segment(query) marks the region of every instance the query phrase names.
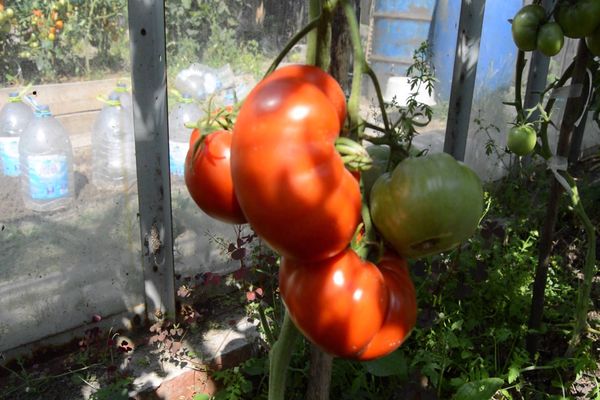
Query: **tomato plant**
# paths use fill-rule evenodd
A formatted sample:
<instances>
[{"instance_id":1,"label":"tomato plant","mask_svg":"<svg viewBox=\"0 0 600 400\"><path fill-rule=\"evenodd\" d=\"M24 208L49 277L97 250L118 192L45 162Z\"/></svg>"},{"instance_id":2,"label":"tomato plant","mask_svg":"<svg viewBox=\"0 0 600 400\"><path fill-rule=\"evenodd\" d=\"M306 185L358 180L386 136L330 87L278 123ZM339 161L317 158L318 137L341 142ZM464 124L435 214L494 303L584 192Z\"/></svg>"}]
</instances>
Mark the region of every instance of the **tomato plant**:
<instances>
[{"instance_id":1,"label":"tomato plant","mask_svg":"<svg viewBox=\"0 0 600 400\"><path fill-rule=\"evenodd\" d=\"M280 291L291 318L302 333L322 349L337 356L364 360L384 356L399 347L414 326L416 319L416 301L414 287L408 275L405 261L396 257L387 256L380 262L379 267L368 261L363 261L352 249L348 249L331 258L313 262L283 258L280 270Z\"/></svg>"},{"instance_id":2,"label":"tomato plant","mask_svg":"<svg viewBox=\"0 0 600 400\"><path fill-rule=\"evenodd\" d=\"M196 137L187 154L185 162L185 183L192 198L196 203L207 215L228 223L239 224L245 223L246 221L235 195L230 170L230 153L232 136L231 132L222 130L216 131L203 138L202 142L198 142L200 134L196 128L191 138Z\"/></svg>"},{"instance_id":3,"label":"tomato plant","mask_svg":"<svg viewBox=\"0 0 600 400\"><path fill-rule=\"evenodd\" d=\"M317 68L310 66L290 66L277 71L258 84L247 97L240 110L235 124L231 152L231 172L236 192L241 208L255 231L274 249L285 257L317 260L333 256L347 247L360 220L361 198L358 182L346 168L334 145L340 131L342 91L333 78Z\"/></svg>"},{"instance_id":4,"label":"tomato plant","mask_svg":"<svg viewBox=\"0 0 600 400\"><path fill-rule=\"evenodd\" d=\"M415 258L437 253L451 249L473 234L482 215L483 209L483 192L481 180L468 166L455 160L451 155L443 153L414 158L408 158L399 163L391 173L384 174L375 182L370 195L371 216L375 225L381 234L401 256Z\"/></svg>"},{"instance_id":5,"label":"tomato plant","mask_svg":"<svg viewBox=\"0 0 600 400\"><path fill-rule=\"evenodd\" d=\"M519 125L511 128L508 133L507 142L507 146L509 150L519 156L524 156L532 152L535 147L537 140L536 130L530 125Z\"/></svg>"},{"instance_id":6,"label":"tomato plant","mask_svg":"<svg viewBox=\"0 0 600 400\"><path fill-rule=\"evenodd\" d=\"M559 53L564 44L564 35L559 24L555 22L549 22L542 25L539 29L537 37L537 49L546 56L551 57Z\"/></svg>"},{"instance_id":7,"label":"tomato plant","mask_svg":"<svg viewBox=\"0 0 600 400\"><path fill-rule=\"evenodd\" d=\"M596 0L579 0L574 3L565 1L560 4L555 14L555 18L562 28L565 35L572 38L582 38L592 34L596 28L600 23L600 3Z\"/></svg>"},{"instance_id":8,"label":"tomato plant","mask_svg":"<svg viewBox=\"0 0 600 400\"><path fill-rule=\"evenodd\" d=\"M512 27L511 27L513 39L518 48L523 51L531 51L536 49L537 41L537 33L540 26L546 17L544 8L542 6L535 4L530 4L520 9L514 17L512 23Z\"/></svg>"}]
</instances>

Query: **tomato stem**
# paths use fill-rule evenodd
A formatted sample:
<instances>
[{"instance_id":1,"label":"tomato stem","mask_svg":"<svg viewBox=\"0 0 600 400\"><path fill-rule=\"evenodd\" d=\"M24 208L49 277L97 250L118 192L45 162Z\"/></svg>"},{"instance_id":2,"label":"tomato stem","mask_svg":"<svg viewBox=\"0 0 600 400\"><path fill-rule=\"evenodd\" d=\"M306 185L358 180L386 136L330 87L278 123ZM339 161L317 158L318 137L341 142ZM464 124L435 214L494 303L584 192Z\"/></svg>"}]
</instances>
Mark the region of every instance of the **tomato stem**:
<instances>
[{"instance_id":1,"label":"tomato stem","mask_svg":"<svg viewBox=\"0 0 600 400\"><path fill-rule=\"evenodd\" d=\"M317 47L318 37L317 30L318 20L320 20L321 15L321 0L309 0L308 16L311 21L317 21L313 27L308 31L307 42L306 63L312 65L316 65L317 53Z\"/></svg>"},{"instance_id":2,"label":"tomato stem","mask_svg":"<svg viewBox=\"0 0 600 400\"><path fill-rule=\"evenodd\" d=\"M365 126L361 123L360 110L360 102L362 86L362 77L365 68L366 62L360 36L360 32L354 8L348 0L342 0L342 6L347 20L353 53L353 70L351 92L348 102L348 114L350 130L350 137L355 140L358 140Z\"/></svg>"},{"instance_id":3,"label":"tomato stem","mask_svg":"<svg viewBox=\"0 0 600 400\"><path fill-rule=\"evenodd\" d=\"M308 34L312 34L312 32L317 26L321 18L320 15L313 19L305 26L293 36L272 63L263 78L267 76L274 71L289 52L298 42ZM310 59L308 54L311 50L310 40L307 51L307 63L311 63L308 60Z\"/></svg>"},{"instance_id":4,"label":"tomato stem","mask_svg":"<svg viewBox=\"0 0 600 400\"><path fill-rule=\"evenodd\" d=\"M270 354L269 389L268 400L285 400L285 384L289 363L291 359L295 345L301 334L291 320L286 309L284 319L279 336L272 348Z\"/></svg>"},{"instance_id":5,"label":"tomato stem","mask_svg":"<svg viewBox=\"0 0 600 400\"><path fill-rule=\"evenodd\" d=\"M584 227L588 244L585 257L583 271L583 281L578 292L575 313L575 324L566 354L569 356L572 355L580 341L582 333L586 330L587 322L588 305L593 281L595 265L596 245L596 240L595 229L586 212L580 198L575 180L567 171L561 173L565 177L570 188L570 197L574 212L580 220Z\"/></svg>"},{"instance_id":6,"label":"tomato stem","mask_svg":"<svg viewBox=\"0 0 600 400\"><path fill-rule=\"evenodd\" d=\"M539 133L542 143L540 150L536 150L538 154L545 159L549 159L553 154L550 146L547 131L550 120L546 120L541 123ZM547 89L547 91L552 90L564 86L567 80L571 78L573 72L574 66L574 60L566 69L561 77L551 85ZM549 115L555 103L556 99L557 98L553 97L548 100L544 109L546 115Z\"/></svg>"},{"instance_id":7,"label":"tomato stem","mask_svg":"<svg viewBox=\"0 0 600 400\"><path fill-rule=\"evenodd\" d=\"M525 114L523 109L522 94L522 82L523 72L526 64L525 55L524 51L520 50L518 52L516 67L515 90L515 100L514 104L516 109L517 115L517 123L519 124L524 123L526 119Z\"/></svg>"}]
</instances>

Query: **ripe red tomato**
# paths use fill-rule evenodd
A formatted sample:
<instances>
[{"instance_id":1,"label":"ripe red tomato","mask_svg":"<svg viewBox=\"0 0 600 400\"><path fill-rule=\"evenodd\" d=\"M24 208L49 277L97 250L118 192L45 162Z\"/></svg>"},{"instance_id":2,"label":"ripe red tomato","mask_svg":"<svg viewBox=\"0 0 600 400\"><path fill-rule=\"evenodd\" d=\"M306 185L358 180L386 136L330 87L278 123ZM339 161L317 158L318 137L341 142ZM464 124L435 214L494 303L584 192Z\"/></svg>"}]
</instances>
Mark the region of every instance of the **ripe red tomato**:
<instances>
[{"instance_id":1,"label":"ripe red tomato","mask_svg":"<svg viewBox=\"0 0 600 400\"><path fill-rule=\"evenodd\" d=\"M353 250L347 249L341 253L329 259L313 262L283 258L279 274L279 281L282 298L287 307L291 319L302 333L310 340L325 351L340 357L368 360L386 355L400 346L416 322L416 306L415 291L407 272L405 262L397 258L386 258L381 262L382 270L370 262L361 260Z\"/></svg>"},{"instance_id":2,"label":"ripe red tomato","mask_svg":"<svg viewBox=\"0 0 600 400\"><path fill-rule=\"evenodd\" d=\"M386 317L380 329L357 358L361 360L369 360L384 356L396 350L406 339L416 324L417 311L416 292L409 273L406 260L386 254L377 265L383 275L390 297Z\"/></svg>"},{"instance_id":3,"label":"ripe red tomato","mask_svg":"<svg viewBox=\"0 0 600 400\"><path fill-rule=\"evenodd\" d=\"M346 101L344 93L337 81L321 69L315 66L309 65L289 65L278 69L273 72L268 76L268 80L287 77L288 78L299 78L315 85L327 96L333 105L336 111L340 121L340 128L344 123L346 115Z\"/></svg>"},{"instance_id":4,"label":"ripe red tomato","mask_svg":"<svg viewBox=\"0 0 600 400\"><path fill-rule=\"evenodd\" d=\"M205 137L203 142L196 149L196 140L189 148L185 162L185 183L192 198L205 213L214 218L229 223L242 224L246 221L235 195L230 170L230 151L232 136L231 132L220 130L212 133Z\"/></svg>"},{"instance_id":5,"label":"ripe red tomato","mask_svg":"<svg viewBox=\"0 0 600 400\"><path fill-rule=\"evenodd\" d=\"M194 147L196 142L200 137L201 136L200 131L198 128L194 128L190 136L189 141L189 146L190 148Z\"/></svg>"},{"instance_id":6,"label":"ripe red tomato","mask_svg":"<svg viewBox=\"0 0 600 400\"><path fill-rule=\"evenodd\" d=\"M285 67L277 71L258 84L248 96L241 107L235 124L231 152L231 172L238 200L243 211L256 233L264 239L270 246L285 257L316 260L332 257L347 247L360 220L361 200L359 184L346 167L333 145L340 131L340 111L324 91L336 84L333 78L324 79L322 86L317 86L310 80L315 76L314 67L310 67L307 80L296 74L300 67L292 66L291 72L287 73Z\"/></svg>"}]
</instances>

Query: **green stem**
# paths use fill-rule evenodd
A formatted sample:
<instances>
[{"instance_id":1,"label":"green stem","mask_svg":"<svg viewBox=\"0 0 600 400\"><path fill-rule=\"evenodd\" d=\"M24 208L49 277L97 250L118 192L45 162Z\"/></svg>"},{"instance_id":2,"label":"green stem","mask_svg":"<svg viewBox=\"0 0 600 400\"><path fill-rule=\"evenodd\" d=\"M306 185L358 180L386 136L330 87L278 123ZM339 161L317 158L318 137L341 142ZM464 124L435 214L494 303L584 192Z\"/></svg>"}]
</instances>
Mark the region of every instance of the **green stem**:
<instances>
[{"instance_id":1,"label":"green stem","mask_svg":"<svg viewBox=\"0 0 600 400\"><path fill-rule=\"evenodd\" d=\"M360 32L354 8L349 1L343 0L342 5L348 24L353 53L353 72L351 92L347 105L350 130L350 137L354 140L358 140L365 126L361 123L360 110L360 103L362 84L362 76L364 72L365 63L365 57L360 38Z\"/></svg>"},{"instance_id":2,"label":"green stem","mask_svg":"<svg viewBox=\"0 0 600 400\"><path fill-rule=\"evenodd\" d=\"M596 238L595 229L586 212L580 198L577 186L575 181L569 173L565 171L563 175L566 179L571 189L570 194L573 210L584 227L588 244L583 269L583 281L579 290L575 310L575 325L566 354L569 355L573 354L580 341L581 336L587 327L587 316L592 285L595 272Z\"/></svg>"},{"instance_id":3,"label":"green stem","mask_svg":"<svg viewBox=\"0 0 600 400\"><path fill-rule=\"evenodd\" d=\"M541 150L540 148L539 153L544 159L549 159L553 154L550 146L547 132L550 121L548 120L543 122L540 126L540 130L539 134L542 142ZM559 79L559 80L552 84L547 90L553 90L560 87L564 86L567 80L571 78L573 72L574 66L574 61L567 68ZM547 116L549 116L555 103L556 98L550 98L547 102L544 111Z\"/></svg>"},{"instance_id":4,"label":"green stem","mask_svg":"<svg viewBox=\"0 0 600 400\"><path fill-rule=\"evenodd\" d=\"M258 307L258 311L260 320L264 330L267 342L272 347L275 342L275 338L267 319L264 308L263 307L259 302Z\"/></svg>"},{"instance_id":5,"label":"green stem","mask_svg":"<svg viewBox=\"0 0 600 400\"><path fill-rule=\"evenodd\" d=\"M356 249L356 253L363 259L368 259L370 253L370 249L373 245L377 243L375 231L373 226L369 208L367 202L363 200L361 210L361 214L364 226L365 236L360 247ZM379 254L376 255L379 257Z\"/></svg>"},{"instance_id":6,"label":"green stem","mask_svg":"<svg viewBox=\"0 0 600 400\"><path fill-rule=\"evenodd\" d=\"M386 110L381 88L377 77L374 71L368 66L365 72L366 72L372 81L377 95L378 100L382 115L383 122L386 130L389 134L390 130L390 125Z\"/></svg>"},{"instance_id":7,"label":"green stem","mask_svg":"<svg viewBox=\"0 0 600 400\"><path fill-rule=\"evenodd\" d=\"M337 6L338 0L322 0L321 18L317 27L317 43L315 65L326 71L329 69L330 61L330 53L332 33L331 27L331 23L333 15L333 12Z\"/></svg>"},{"instance_id":8,"label":"green stem","mask_svg":"<svg viewBox=\"0 0 600 400\"><path fill-rule=\"evenodd\" d=\"M318 26L320 20L320 16L318 16L310 21L310 22L294 35L275 59L267 71L264 76L265 77L274 71L283 59L289 52L304 36L312 34L313 30Z\"/></svg>"},{"instance_id":9,"label":"green stem","mask_svg":"<svg viewBox=\"0 0 600 400\"><path fill-rule=\"evenodd\" d=\"M268 400L285 400L285 384L289 363L291 359L296 342L302 336L291 320L288 313L285 311L284 319L278 339L274 344L271 350L270 355L269 389Z\"/></svg>"},{"instance_id":10,"label":"green stem","mask_svg":"<svg viewBox=\"0 0 600 400\"><path fill-rule=\"evenodd\" d=\"M317 55L317 50L318 34L316 29L317 25L315 25L308 33L307 40L307 44L306 63L312 65L316 65ZM320 18L321 14L321 0L310 0L309 3L308 15L310 20L313 21Z\"/></svg>"},{"instance_id":11,"label":"green stem","mask_svg":"<svg viewBox=\"0 0 600 400\"><path fill-rule=\"evenodd\" d=\"M519 49L516 65L515 91L515 106L517 114L517 123L520 124L524 123L526 121L526 117L524 112L522 98L522 94L521 90L523 73L525 66L526 62L525 57L525 53Z\"/></svg>"}]
</instances>

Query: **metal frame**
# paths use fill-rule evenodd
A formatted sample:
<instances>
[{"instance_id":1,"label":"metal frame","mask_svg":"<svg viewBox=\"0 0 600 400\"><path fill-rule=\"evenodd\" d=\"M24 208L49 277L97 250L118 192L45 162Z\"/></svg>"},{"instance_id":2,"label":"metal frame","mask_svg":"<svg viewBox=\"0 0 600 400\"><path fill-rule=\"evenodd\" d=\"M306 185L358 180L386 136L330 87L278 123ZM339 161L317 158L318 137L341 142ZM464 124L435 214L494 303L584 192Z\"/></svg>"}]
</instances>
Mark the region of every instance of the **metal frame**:
<instances>
[{"instance_id":1,"label":"metal frame","mask_svg":"<svg viewBox=\"0 0 600 400\"><path fill-rule=\"evenodd\" d=\"M138 186L139 213L142 244L142 264L144 273L146 305L146 314L149 318L175 315L175 289L169 158L167 103L167 92L165 34L165 19L164 0L129 0L128 5L132 76L132 82Z\"/></svg>"},{"instance_id":2,"label":"metal frame","mask_svg":"<svg viewBox=\"0 0 600 400\"><path fill-rule=\"evenodd\" d=\"M446 129L443 150L452 155L458 160L464 161L466 148L477 68L481 36L485 7L485 0L462 0L454 65Z\"/></svg>"}]
</instances>

